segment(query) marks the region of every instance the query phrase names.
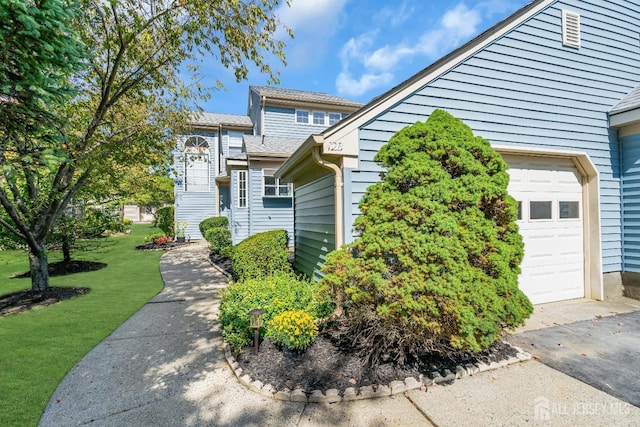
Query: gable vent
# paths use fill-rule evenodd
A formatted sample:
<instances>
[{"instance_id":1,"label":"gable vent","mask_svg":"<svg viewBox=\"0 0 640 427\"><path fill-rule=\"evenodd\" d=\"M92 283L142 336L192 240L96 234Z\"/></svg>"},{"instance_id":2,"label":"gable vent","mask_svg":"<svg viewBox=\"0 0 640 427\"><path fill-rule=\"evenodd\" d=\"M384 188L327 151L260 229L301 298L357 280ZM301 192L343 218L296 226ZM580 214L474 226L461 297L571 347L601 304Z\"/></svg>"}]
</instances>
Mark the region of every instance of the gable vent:
<instances>
[{"instance_id":1,"label":"gable vent","mask_svg":"<svg viewBox=\"0 0 640 427\"><path fill-rule=\"evenodd\" d=\"M577 13L564 10L562 12L563 43L563 45L576 48L580 48L580 15Z\"/></svg>"}]
</instances>

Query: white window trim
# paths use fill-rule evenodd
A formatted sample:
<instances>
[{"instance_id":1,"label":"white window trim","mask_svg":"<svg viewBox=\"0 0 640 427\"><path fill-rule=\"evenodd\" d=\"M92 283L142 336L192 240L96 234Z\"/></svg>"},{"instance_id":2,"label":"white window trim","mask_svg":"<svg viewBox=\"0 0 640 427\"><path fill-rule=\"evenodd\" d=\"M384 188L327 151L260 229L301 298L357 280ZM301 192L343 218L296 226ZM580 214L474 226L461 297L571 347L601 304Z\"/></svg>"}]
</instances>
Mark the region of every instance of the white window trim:
<instances>
[{"instance_id":1,"label":"white window trim","mask_svg":"<svg viewBox=\"0 0 640 427\"><path fill-rule=\"evenodd\" d=\"M312 124L316 126L325 126L328 120L327 115L329 115L325 112L319 111L315 111L311 112L310 120L310 124ZM318 114L322 114L322 123L315 123L315 115Z\"/></svg>"},{"instance_id":2,"label":"white window trim","mask_svg":"<svg viewBox=\"0 0 640 427\"><path fill-rule=\"evenodd\" d=\"M262 169L262 197L265 198L280 198L278 199L291 198L292 196L292 187L291 183L281 183L279 178L275 178L275 185L269 187L275 187L277 193L273 195L267 195L266 192L265 177L273 176L275 169ZM286 184L288 191L288 195L280 195L279 188L284 185L282 184Z\"/></svg>"},{"instance_id":3,"label":"white window trim","mask_svg":"<svg viewBox=\"0 0 640 427\"><path fill-rule=\"evenodd\" d=\"M529 223L548 222L552 222L557 219L556 204L553 198L537 197L527 199L527 220ZM531 218L531 203L549 203L551 208L551 218Z\"/></svg>"},{"instance_id":4,"label":"white window trim","mask_svg":"<svg viewBox=\"0 0 640 427\"><path fill-rule=\"evenodd\" d=\"M183 185L182 185L184 193L206 193L211 191L211 149L211 145L206 137L199 135L190 135L185 140L183 147L182 154L184 157ZM189 153L199 153L206 160L202 161L206 164L206 190L192 190L188 189L189 173L188 174L189 166ZM187 143L191 138L202 139L206 145L206 151L191 150L190 147L187 147Z\"/></svg>"},{"instance_id":5,"label":"white window trim","mask_svg":"<svg viewBox=\"0 0 640 427\"><path fill-rule=\"evenodd\" d=\"M570 197L559 197L556 201L558 214L558 222L582 221L582 204L580 200ZM578 203L578 217L566 218L561 218L560 211L560 202L574 202Z\"/></svg>"},{"instance_id":6,"label":"white window trim","mask_svg":"<svg viewBox=\"0 0 640 427\"><path fill-rule=\"evenodd\" d=\"M294 118L294 122L298 124L310 124L310 120L312 120L312 113L310 110L296 109L295 111ZM306 112L307 114L307 120L306 122L298 121L298 112Z\"/></svg>"},{"instance_id":7,"label":"white window trim","mask_svg":"<svg viewBox=\"0 0 640 427\"><path fill-rule=\"evenodd\" d=\"M327 116L328 125L331 126L337 123L342 120L342 113L333 112L329 112L328 111ZM331 123L331 119L330 117L332 114L337 115L339 118L333 123Z\"/></svg>"},{"instance_id":8,"label":"white window trim","mask_svg":"<svg viewBox=\"0 0 640 427\"><path fill-rule=\"evenodd\" d=\"M236 206L241 209L246 209L248 206L248 196L249 192L248 187L248 171L244 170L239 170L237 175L236 194ZM240 183L244 181L244 197L241 196L241 192ZM241 202L244 199L244 207Z\"/></svg>"}]
</instances>

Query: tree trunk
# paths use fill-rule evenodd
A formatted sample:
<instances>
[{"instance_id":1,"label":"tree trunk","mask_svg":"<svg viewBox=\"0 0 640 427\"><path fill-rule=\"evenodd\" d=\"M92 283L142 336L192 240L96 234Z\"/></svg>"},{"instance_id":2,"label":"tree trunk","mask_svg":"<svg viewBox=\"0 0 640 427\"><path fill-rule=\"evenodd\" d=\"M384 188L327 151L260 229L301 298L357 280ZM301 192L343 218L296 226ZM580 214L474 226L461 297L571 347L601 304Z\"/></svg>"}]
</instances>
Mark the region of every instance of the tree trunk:
<instances>
[{"instance_id":1,"label":"tree trunk","mask_svg":"<svg viewBox=\"0 0 640 427\"><path fill-rule=\"evenodd\" d=\"M63 262L68 264L71 260L71 253L70 255L71 246L69 242L69 237L65 235L66 236L63 236L62 248L63 256Z\"/></svg>"},{"instance_id":2,"label":"tree trunk","mask_svg":"<svg viewBox=\"0 0 640 427\"><path fill-rule=\"evenodd\" d=\"M30 270L32 286L32 290L37 291L42 291L47 289L49 285L48 259L46 250L42 246L40 250L36 251L32 248L29 253Z\"/></svg>"}]
</instances>

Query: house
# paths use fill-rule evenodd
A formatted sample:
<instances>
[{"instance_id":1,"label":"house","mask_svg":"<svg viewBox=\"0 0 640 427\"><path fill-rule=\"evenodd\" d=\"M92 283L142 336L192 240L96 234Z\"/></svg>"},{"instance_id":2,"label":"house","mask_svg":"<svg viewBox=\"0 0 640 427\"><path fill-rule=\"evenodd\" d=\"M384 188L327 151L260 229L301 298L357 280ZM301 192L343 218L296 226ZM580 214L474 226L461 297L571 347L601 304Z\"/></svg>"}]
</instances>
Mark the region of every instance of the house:
<instances>
[{"instance_id":1,"label":"house","mask_svg":"<svg viewBox=\"0 0 640 427\"><path fill-rule=\"evenodd\" d=\"M600 300L624 292L628 295L640 295L640 89L640 52L638 38L640 31L640 2L625 0L594 2L575 0L537 0L377 98L331 128L308 137L275 174L294 186L294 232L297 269L317 277L328 252L354 239L353 222L359 213L358 204L367 187L379 180L380 168L373 160L375 154L398 130L427 118L434 109L443 109L464 121L478 135L488 140L510 165L510 192L522 207L518 222L526 249L518 285L534 303L586 297Z\"/></svg>"},{"instance_id":2,"label":"house","mask_svg":"<svg viewBox=\"0 0 640 427\"><path fill-rule=\"evenodd\" d=\"M280 182L273 174L291 154L296 150L309 134L320 132L335 124L363 105L330 94L262 86L249 86L247 116L215 113L195 113L189 123L189 132L180 137L174 154L175 184L175 218L189 223L186 234L192 239L202 239L198 226L203 219L215 216L228 216L234 245L252 234L274 229L286 229L293 237L293 216L292 193L290 184Z\"/></svg>"}]
</instances>

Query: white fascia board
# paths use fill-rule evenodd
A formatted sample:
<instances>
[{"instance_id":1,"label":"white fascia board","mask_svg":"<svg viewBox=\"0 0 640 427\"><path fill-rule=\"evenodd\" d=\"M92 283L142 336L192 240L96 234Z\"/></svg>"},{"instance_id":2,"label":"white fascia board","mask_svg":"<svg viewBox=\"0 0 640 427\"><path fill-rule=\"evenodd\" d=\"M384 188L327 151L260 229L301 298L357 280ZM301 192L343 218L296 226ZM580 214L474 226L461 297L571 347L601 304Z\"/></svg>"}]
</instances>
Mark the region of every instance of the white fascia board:
<instances>
[{"instance_id":1,"label":"white fascia board","mask_svg":"<svg viewBox=\"0 0 640 427\"><path fill-rule=\"evenodd\" d=\"M274 174L277 178L281 178L294 169L297 164L303 161L307 157L311 156L311 152L315 146L323 144L324 140L321 135L310 135L300 147L290 156Z\"/></svg>"},{"instance_id":2,"label":"white fascia board","mask_svg":"<svg viewBox=\"0 0 640 427\"><path fill-rule=\"evenodd\" d=\"M619 128L630 125L635 123L640 122L640 107L635 109L619 113L611 114L609 118L611 128L612 127Z\"/></svg>"}]
</instances>

